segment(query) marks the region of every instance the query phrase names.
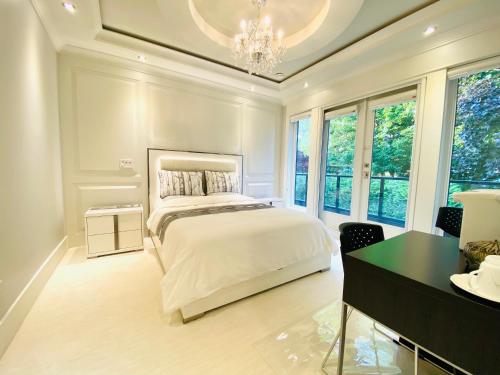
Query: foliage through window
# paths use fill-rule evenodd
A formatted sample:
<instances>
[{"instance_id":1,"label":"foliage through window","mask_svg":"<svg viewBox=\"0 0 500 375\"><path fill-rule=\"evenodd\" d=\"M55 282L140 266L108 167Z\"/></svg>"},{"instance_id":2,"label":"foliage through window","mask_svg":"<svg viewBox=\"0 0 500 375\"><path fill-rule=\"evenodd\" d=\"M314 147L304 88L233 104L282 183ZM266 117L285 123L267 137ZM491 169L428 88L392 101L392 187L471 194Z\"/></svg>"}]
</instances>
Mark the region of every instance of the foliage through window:
<instances>
[{"instance_id":1,"label":"foliage through window","mask_svg":"<svg viewBox=\"0 0 500 375\"><path fill-rule=\"evenodd\" d=\"M457 88L457 95L450 176L447 202L449 206L460 206L460 204L453 201L452 193L474 189L500 189L500 68L469 75L458 79Z\"/></svg>"},{"instance_id":2,"label":"foliage through window","mask_svg":"<svg viewBox=\"0 0 500 375\"><path fill-rule=\"evenodd\" d=\"M358 119L357 113L349 113L347 114L339 115L326 120L325 125L327 141L326 166L324 194L324 210L346 215L350 215L351 211L352 188L353 178L353 165L355 153L355 145L356 127Z\"/></svg>"},{"instance_id":3,"label":"foliage through window","mask_svg":"<svg viewBox=\"0 0 500 375\"><path fill-rule=\"evenodd\" d=\"M307 117L294 122L296 147L295 158L295 174L294 178L295 180L294 201L295 205L306 207L307 197L308 174L309 162L310 130L310 118Z\"/></svg>"},{"instance_id":4,"label":"foliage through window","mask_svg":"<svg viewBox=\"0 0 500 375\"><path fill-rule=\"evenodd\" d=\"M414 131L416 100L410 100L399 103L385 106L374 110L374 123L371 170L368 206L368 219L382 223L403 227L405 223L408 203L409 181Z\"/></svg>"}]
</instances>

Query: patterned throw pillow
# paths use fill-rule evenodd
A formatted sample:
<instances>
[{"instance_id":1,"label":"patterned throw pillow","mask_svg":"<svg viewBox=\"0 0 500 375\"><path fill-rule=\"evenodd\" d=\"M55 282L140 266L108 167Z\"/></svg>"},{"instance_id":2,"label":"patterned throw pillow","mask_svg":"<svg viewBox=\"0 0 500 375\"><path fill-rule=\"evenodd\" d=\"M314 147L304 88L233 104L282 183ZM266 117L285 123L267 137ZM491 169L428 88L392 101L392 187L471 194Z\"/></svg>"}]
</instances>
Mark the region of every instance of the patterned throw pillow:
<instances>
[{"instance_id":1,"label":"patterned throw pillow","mask_svg":"<svg viewBox=\"0 0 500 375\"><path fill-rule=\"evenodd\" d=\"M204 195L202 181L203 173L200 171L191 172L183 171L177 171L159 170L160 190L160 198L164 198L168 196L183 195L200 196Z\"/></svg>"},{"instance_id":2,"label":"patterned throw pillow","mask_svg":"<svg viewBox=\"0 0 500 375\"><path fill-rule=\"evenodd\" d=\"M235 172L225 172L209 171L205 171L206 182L207 186L207 194L210 194L223 192L227 192L240 193L239 175Z\"/></svg>"}]
</instances>

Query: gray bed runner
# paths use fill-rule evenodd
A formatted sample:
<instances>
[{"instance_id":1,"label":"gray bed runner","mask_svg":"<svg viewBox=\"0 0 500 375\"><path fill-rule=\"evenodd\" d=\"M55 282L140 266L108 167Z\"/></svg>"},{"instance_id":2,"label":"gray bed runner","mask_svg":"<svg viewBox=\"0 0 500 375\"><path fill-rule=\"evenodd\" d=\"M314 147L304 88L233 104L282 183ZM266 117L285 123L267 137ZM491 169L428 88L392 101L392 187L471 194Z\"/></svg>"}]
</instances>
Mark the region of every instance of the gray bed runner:
<instances>
[{"instance_id":1,"label":"gray bed runner","mask_svg":"<svg viewBox=\"0 0 500 375\"><path fill-rule=\"evenodd\" d=\"M220 206L216 206L192 209L172 212L164 214L160 221L158 228L155 234L159 237L161 242L163 242L167 228L174 221L178 219L190 217L224 213L247 211L262 209L273 208L273 206L261 203L253 203L251 204L241 204Z\"/></svg>"}]
</instances>

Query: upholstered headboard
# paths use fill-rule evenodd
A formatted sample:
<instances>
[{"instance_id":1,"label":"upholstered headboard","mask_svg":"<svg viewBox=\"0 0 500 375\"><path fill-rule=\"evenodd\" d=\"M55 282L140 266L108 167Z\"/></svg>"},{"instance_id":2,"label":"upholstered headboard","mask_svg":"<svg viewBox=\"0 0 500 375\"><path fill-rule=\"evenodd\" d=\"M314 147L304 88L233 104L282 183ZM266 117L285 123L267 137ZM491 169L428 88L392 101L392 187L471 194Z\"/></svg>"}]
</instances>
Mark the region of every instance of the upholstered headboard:
<instances>
[{"instance_id":1,"label":"upholstered headboard","mask_svg":"<svg viewBox=\"0 0 500 375\"><path fill-rule=\"evenodd\" d=\"M209 170L216 171L235 172L239 173L240 181L240 186L243 186L243 157L240 155L218 154L194 152L176 151L156 149L148 149L148 183L149 205L149 211L152 212L159 201L161 201L160 194L158 170L199 171Z\"/></svg>"}]
</instances>

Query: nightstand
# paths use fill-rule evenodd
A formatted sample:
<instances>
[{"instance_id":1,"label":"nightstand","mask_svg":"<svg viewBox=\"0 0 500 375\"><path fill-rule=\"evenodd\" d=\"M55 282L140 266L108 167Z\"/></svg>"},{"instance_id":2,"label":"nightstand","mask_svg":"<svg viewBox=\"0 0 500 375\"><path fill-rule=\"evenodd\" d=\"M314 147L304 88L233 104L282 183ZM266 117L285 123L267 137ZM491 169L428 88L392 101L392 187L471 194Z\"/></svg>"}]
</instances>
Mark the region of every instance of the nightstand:
<instances>
[{"instance_id":1,"label":"nightstand","mask_svg":"<svg viewBox=\"0 0 500 375\"><path fill-rule=\"evenodd\" d=\"M144 248L143 241L144 236L143 231L143 207L139 204L133 204L129 205L123 205L103 207L96 207L88 209L85 214L85 222L87 246L87 258L91 258L104 255L143 249Z\"/></svg>"},{"instance_id":2,"label":"nightstand","mask_svg":"<svg viewBox=\"0 0 500 375\"><path fill-rule=\"evenodd\" d=\"M256 198L259 202L271 205L272 206L278 207L282 208L285 207L284 201L282 198L276 197L266 197L264 198Z\"/></svg>"}]
</instances>

